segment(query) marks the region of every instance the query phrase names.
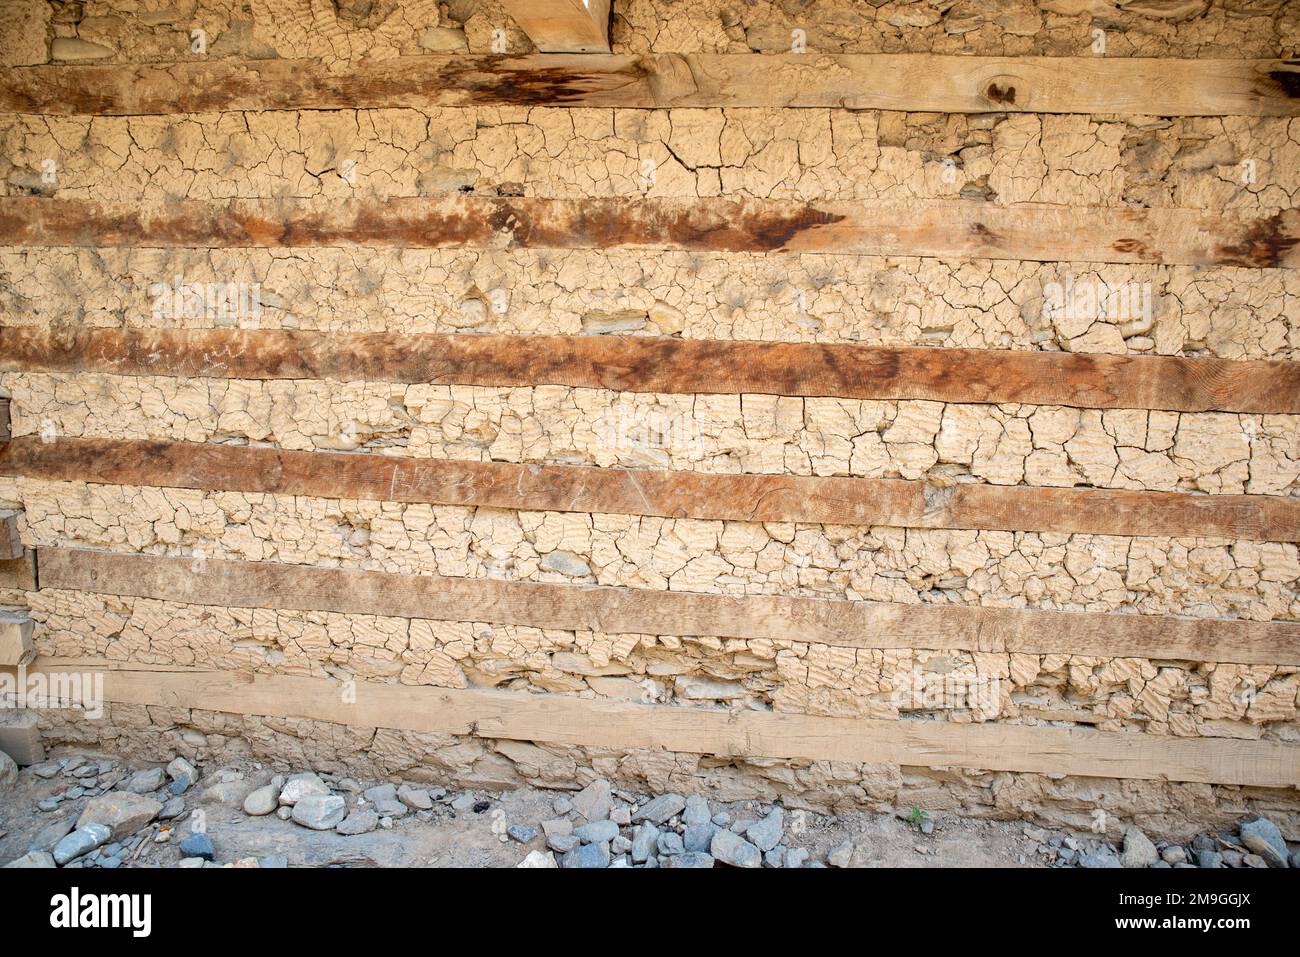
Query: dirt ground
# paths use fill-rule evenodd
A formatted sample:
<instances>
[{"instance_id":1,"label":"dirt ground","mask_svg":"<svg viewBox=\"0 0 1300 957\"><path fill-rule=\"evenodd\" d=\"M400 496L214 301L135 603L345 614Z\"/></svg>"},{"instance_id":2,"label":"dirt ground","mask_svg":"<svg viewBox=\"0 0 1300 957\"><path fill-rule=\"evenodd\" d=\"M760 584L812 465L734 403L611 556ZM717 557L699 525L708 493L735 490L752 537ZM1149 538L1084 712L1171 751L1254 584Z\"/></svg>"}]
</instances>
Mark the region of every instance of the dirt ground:
<instances>
[{"instance_id":1,"label":"dirt ground","mask_svg":"<svg viewBox=\"0 0 1300 957\"><path fill-rule=\"evenodd\" d=\"M122 867L176 866L185 856L178 845L194 830L199 811L219 865L258 859L259 866L366 867L514 867L533 850L547 850L540 822L560 817L555 808L573 793L529 788L502 793L474 792L474 805L456 810L451 804L467 792L451 791L433 802L431 810L414 812L367 833L350 836L312 830L273 814L252 817L242 809L245 793L270 781L273 771L252 763L204 769L204 777L183 795L185 810L172 821L154 821L123 840ZM809 862L826 862L834 848L853 842L853 866L924 867L990 867L1049 866L1038 840L1026 836L1026 825L966 820L937 815L924 825L890 815L855 813L833 816L788 813L784 845L809 849ZM53 836L75 822L91 796L64 797L55 810L42 811L38 804L77 786L77 779L60 772L46 779L23 767L13 788L0 795L0 863L23 857L38 844L49 851ZM61 751L49 755L50 762L78 755L109 770L95 779L102 782L123 771L115 786L119 791L133 771L151 766L98 753ZM739 819L758 817L770 808L757 802L710 803L710 810ZM324 776L354 807L361 790L377 784ZM537 828L537 835L525 844L501 834L502 829L515 824ZM67 866L103 866L92 854L70 862ZM173 835L164 844L156 841L159 832L170 825ZM242 774L244 778L213 785L221 777ZM160 801L173 797L164 789L157 796Z\"/></svg>"}]
</instances>

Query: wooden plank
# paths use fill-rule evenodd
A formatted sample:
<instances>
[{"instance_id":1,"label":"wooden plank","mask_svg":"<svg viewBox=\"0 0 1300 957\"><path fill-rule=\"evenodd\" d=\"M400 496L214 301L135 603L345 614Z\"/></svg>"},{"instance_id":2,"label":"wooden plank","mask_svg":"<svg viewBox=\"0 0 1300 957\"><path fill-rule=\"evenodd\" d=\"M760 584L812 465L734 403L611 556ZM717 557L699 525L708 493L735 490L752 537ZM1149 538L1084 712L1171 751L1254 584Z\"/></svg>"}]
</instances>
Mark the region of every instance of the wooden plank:
<instances>
[{"instance_id":1,"label":"wooden plank","mask_svg":"<svg viewBox=\"0 0 1300 957\"><path fill-rule=\"evenodd\" d=\"M36 560L36 552L28 548L21 557L8 560L0 560L0 591L6 590L19 591L32 591L37 589Z\"/></svg>"},{"instance_id":2,"label":"wooden plank","mask_svg":"<svg viewBox=\"0 0 1300 957\"><path fill-rule=\"evenodd\" d=\"M852 648L1011 652L1271 664L1300 664L1300 622L1260 622L1139 615L1037 611L938 604L912 604L769 596L742 597L604 586L585 586L390 574L267 562L241 562L207 559L196 570L193 558L133 555L77 549L41 548L41 586L197 604L247 608L290 609L499 624L608 633L807 641Z\"/></svg>"},{"instance_id":3,"label":"wooden plank","mask_svg":"<svg viewBox=\"0 0 1300 957\"><path fill-rule=\"evenodd\" d=\"M227 329L197 330L82 329L57 331L0 326L0 371L258 379L314 379L518 387L550 385L644 393L693 394L758 394L879 400L926 400L963 403L1017 403L1105 409L1112 408L1281 414L1300 413L1300 362L1116 355L641 337L367 333L363 334Z\"/></svg>"},{"instance_id":4,"label":"wooden plank","mask_svg":"<svg viewBox=\"0 0 1300 957\"><path fill-rule=\"evenodd\" d=\"M0 397L0 441L7 440L11 437L10 398L6 397Z\"/></svg>"},{"instance_id":5,"label":"wooden plank","mask_svg":"<svg viewBox=\"0 0 1300 957\"><path fill-rule=\"evenodd\" d=\"M0 113L123 115L310 109L428 108L479 105L651 108L696 107L833 108L962 113L1011 112L1121 114L1295 116L1300 108L1297 60L1254 60L1081 57L988 57L924 54L727 54L467 56L422 56L375 60L337 73L317 60L201 60L166 64L21 66L0 70Z\"/></svg>"},{"instance_id":6,"label":"wooden plank","mask_svg":"<svg viewBox=\"0 0 1300 957\"><path fill-rule=\"evenodd\" d=\"M384 728L621 750L642 749L742 757L891 764L1289 788L1300 784L1300 747L1275 743L987 723L961 724L943 721L847 719L779 713L735 711L490 690L462 690L356 681L354 701L336 680L138 665L100 659L39 659L28 673L104 673L103 694L107 702L323 721L367 728Z\"/></svg>"},{"instance_id":7,"label":"wooden plank","mask_svg":"<svg viewBox=\"0 0 1300 957\"><path fill-rule=\"evenodd\" d=\"M785 522L1146 536L1164 535L1300 542L1300 498L1258 495L1215 495L1122 490L1025 487L966 483L940 490L919 481L753 474L728 474L424 459L368 453L309 452L221 444L70 438L48 443L27 435L0 447L0 475L46 480L310 496L411 503L754 522Z\"/></svg>"},{"instance_id":8,"label":"wooden plank","mask_svg":"<svg viewBox=\"0 0 1300 957\"><path fill-rule=\"evenodd\" d=\"M18 526L18 513L11 510L0 510L0 562L16 559L23 555L23 549ZM4 447L0 446L0 455Z\"/></svg>"},{"instance_id":9,"label":"wooden plank","mask_svg":"<svg viewBox=\"0 0 1300 957\"><path fill-rule=\"evenodd\" d=\"M175 201L152 205L34 197L0 197L0 244L11 246L171 247L233 248L351 246L417 248L633 248L741 252L794 252L1026 261L1300 268L1300 209L1292 208L1270 216L1227 210L1088 208L1023 203L1005 207L977 201L936 201L881 205L847 201L807 202L720 197L695 199L557 198L454 196L439 198L403 197L324 203L308 200Z\"/></svg>"},{"instance_id":10,"label":"wooden plank","mask_svg":"<svg viewBox=\"0 0 1300 957\"><path fill-rule=\"evenodd\" d=\"M501 0L502 6L534 43L538 50L547 53L610 53L609 32L610 0Z\"/></svg>"}]
</instances>

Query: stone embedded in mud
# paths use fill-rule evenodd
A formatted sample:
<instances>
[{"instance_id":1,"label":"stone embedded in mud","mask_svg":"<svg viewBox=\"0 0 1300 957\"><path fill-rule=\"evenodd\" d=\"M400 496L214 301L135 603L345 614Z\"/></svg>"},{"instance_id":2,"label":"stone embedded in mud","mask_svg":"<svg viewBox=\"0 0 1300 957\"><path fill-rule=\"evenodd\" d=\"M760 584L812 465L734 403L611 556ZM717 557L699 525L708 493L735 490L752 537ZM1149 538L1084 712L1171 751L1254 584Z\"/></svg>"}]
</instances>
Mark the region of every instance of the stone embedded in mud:
<instances>
[{"instance_id":1,"label":"stone embedded in mud","mask_svg":"<svg viewBox=\"0 0 1300 957\"><path fill-rule=\"evenodd\" d=\"M275 811L279 802L279 793L277 788L272 785L267 785L250 792L243 802L243 811L252 816L258 816L269 815Z\"/></svg>"},{"instance_id":2,"label":"stone embedded in mud","mask_svg":"<svg viewBox=\"0 0 1300 957\"><path fill-rule=\"evenodd\" d=\"M1126 868L1144 868L1153 866L1160 858L1154 845L1138 827L1129 827L1125 834L1121 863Z\"/></svg>"},{"instance_id":3,"label":"stone embedded in mud","mask_svg":"<svg viewBox=\"0 0 1300 957\"><path fill-rule=\"evenodd\" d=\"M164 769L157 767L139 771L132 775L125 786L126 790L138 794L147 794L159 790L165 782Z\"/></svg>"},{"instance_id":4,"label":"stone embedded in mud","mask_svg":"<svg viewBox=\"0 0 1300 957\"><path fill-rule=\"evenodd\" d=\"M58 842L53 849L52 856L55 862L60 866L64 865L108 842L112 835L111 829L107 826L96 823L89 823L77 828Z\"/></svg>"},{"instance_id":5,"label":"stone embedded in mud","mask_svg":"<svg viewBox=\"0 0 1300 957\"><path fill-rule=\"evenodd\" d=\"M376 829L379 824L379 815L372 809L364 808L354 810L343 820L336 825L335 829L337 833L347 836L353 836L368 833Z\"/></svg>"}]
</instances>

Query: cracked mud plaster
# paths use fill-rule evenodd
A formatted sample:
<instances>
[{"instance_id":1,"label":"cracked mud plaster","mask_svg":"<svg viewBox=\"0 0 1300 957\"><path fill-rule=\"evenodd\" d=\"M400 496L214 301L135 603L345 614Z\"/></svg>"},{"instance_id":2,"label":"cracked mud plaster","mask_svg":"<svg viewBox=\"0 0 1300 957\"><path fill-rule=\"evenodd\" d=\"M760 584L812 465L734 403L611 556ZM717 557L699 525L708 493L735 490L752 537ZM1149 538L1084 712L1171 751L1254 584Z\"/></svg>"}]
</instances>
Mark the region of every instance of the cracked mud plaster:
<instances>
[{"instance_id":1,"label":"cracked mud plaster","mask_svg":"<svg viewBox=\"0 0 1300 957\"><path fill-rule=\"evenodd\" d=\"M761 594L1039 609L1245 618L1251 620L1300 619L1300 554L1295 545L1200 538L1140 537L733 522L402 504L287 496L2 479L0 498L20 500L25 509L24 545L102 548L118 552L288 563L455 577L606 585L744 596Z\"/></svg>"},{"instance_id":2,"label":"cracked mud plaster","mask_svg":"<svg viewBox=\"0 0 1300 957\"><path fill-rule=\"evenodd\" d=\"M858 53L917 52L981 55L1091 55L1094 28L1106 29L1107 56L1273 57L1293 52L1300 34L1300 14L1286 0L1182 0L1156 3L1132 0L962 0L932 3L915 0L873 0L869 5L849 0L712 0L688 3L678 0L620 0L616 3L611 42L615 53L790 51L793 29L803 29L809 51ZM492 0L451 0L440 5L429 0L253 0L239 5L232 0L186 0L167 6L130 0L46 3L41 0L7 0L4 10L11 40L0 48L4 63L44 62L48 55L47 35L80 43L62 48L60 56L93 58L99 62L171 61L189 55L188 29L199 27L209 31L208 56L234 58L313 57L341 67L358 58L380 59L429 52L493 52L494 30L503 30L506 53L531 52L531 42Z\"/></svg>"},{"instance_id":3,"label":"cracked mud plaster","mask_svg":"<svg viewBox=\"0 0 1300 957\"><path fill-rule=\"evenodd\" d=\"M1088 726L1107 731L1133 730L1172 735L1299 741L1300 667L1173 662L1081 656L851 649L789 639L757 640L619 634L334 613L232 608L96 595L53 589L31 594L38 654L67 658L92 658L226 670L457 688L492 688L677 705L857 717ZM947 693L925 697L926 682Z\"/></svg>"},{"instance_id":4,"label":"cracked mud plaster","mask_svg":"<svg viewBox=\"0 0 1300 957\"><path fill-rule=\"evenodd\" d=\"M1300 201L1300 119L1233 117L1176 118L1017 114L966 115L817 109L708 109L636 110L487 107L463 108L256 112L125 117L0 116L0 176L8 195L148 202L250 198L347 199L442 195L467 191L556 198L621 197L683 198L725 196L817 201L844 200L895 202L963 199L1072 205L1249 210L1271 215ZM57 163L57 183L42 180L42 163Z\"/></svg>"},{"instance_id":5,"label":"cracked mud plaster","mask_svg":"<svg viewBox=\"0 0 1300 957\"><path fill-rule=\"evenodd\" d=\"M590 250L546 251L310 249L202 250L33 248L0 250L0 319L4 324L58 329L65 324L105 327L238 327L346 331L663 335L719 339L824 342L1253 358L1300 359L1300 272L1294 270L1058 264L812 255L708 254ZM172 309L158 291L179 282L183 284L237 283L259 294L260 314ZM1151 291L1151 309L1111 314L1098 307L1048 311L1051 292L1069 282L1079 287Z\"/></svg>"},{"instance_id":6,"label":"cracked mud plaster","mask_svg":"<svg viewBox=\"0 0 1300 957\"><path fill-rule=\"evenodd\" d=\"M1043 406L780 397L767 395L656 395L554 386L526 388L81 375L4 374L0 386L11 393L12 434L99 438L252 444L311 451L363 451L413 458L663 469L722 474L750 473L924 479L943 487L971 480L989 484L1284 495L1300 495L1300 416L1084 409Z\"/></svg>"},{"instance_id":7,"label":"cracked mud plaster","mask_svg":"<svg viewBox=\"0 0 1300 957\"><path fill-rule=\"evenodd\" d=\"M716 801L751 800L782 803L786 808L828 812L859 808L885 813L912 806L976 818L1035 821L1044 825L1092 832L1098 821L1093 811L1104 808L1107 831L1116 840L1131 822L1152 835L1184 840L1208 826L1226 826L1247 813L1268 814L1288 837L1300 834L1292 790L1063 776L859 763L715 756L663 751L586 748L342 725L296 718L267 718L188 709L107 703L103 719L87 720L75 712L39 711L42 734L48 745L72 745L163 760L178 754L206 764L253 758L283 772L305 767L365 777L504 791L523 786L576 790L600 777L633 792L703 794Z\"/></svg>"}]
</instances>

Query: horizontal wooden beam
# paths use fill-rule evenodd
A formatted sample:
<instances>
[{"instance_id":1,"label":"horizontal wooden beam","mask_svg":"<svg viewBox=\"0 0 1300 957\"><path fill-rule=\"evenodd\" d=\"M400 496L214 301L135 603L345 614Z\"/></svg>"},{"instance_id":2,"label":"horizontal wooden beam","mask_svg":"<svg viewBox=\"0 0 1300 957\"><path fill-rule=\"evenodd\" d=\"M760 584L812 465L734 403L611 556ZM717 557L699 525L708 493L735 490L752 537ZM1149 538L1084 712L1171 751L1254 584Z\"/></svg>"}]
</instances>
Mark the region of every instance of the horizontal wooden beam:
<instances>
[{"instance_id":1,"label":"horizontal wooden beam","mask_svg":"<svg viewBox=\"0 0 1300 957\"><path fill-rule=\"evenodd\" d=\"M647 749L735 757L871 763L1290 788L1300 784L1300 747L1275 743L987 723L962 724L936 720L868 720L660 705L492 690L462 690L356 681L345 696L342 683L325 679L139 665L99 659L38 659L27 674L103 673L103 699L112 703L194 709L232 714L315 720L367 728L385 728L618 750Z\"/></svg>"},{"instance_id":2,"label":"horizontal wooden beam","mask_svg":"<svg viewBox=\"0 0 1300 957\"><path fill-rule=\"evenodd\" d=\"M1014 112L1115 114L1295 116L1300 110L1296 60L1157 59L1109 57L988 57L924 54L832 54L812 52L783 54L427 56L372 60L340 73L315 60L201 60L162 64L23 66L0 70L0 113L120 115L311 109L431 108L492 104L532 106L654 108L690 107L835 108L961 113Z\"/></svg>"},{"instance_id":3,"label":"horizontal wooden beam","mask_svg":"<svg viewBox=\"0 0 1300 957\"><path fill-rule=\"evenodd\" d=\"M501 0L502 5L540 51L548 53L610 53L609 32L610 0Z\"/></svg>"},{"instance_id":4,"label":"horizontal wooden beam","mask_svg":"<svg viewBox=\"0 0 1300 957\"><path fill-rule=\"evenodd\" d=\"M410 197L345 202L177 200L157 205L32 197L0 197L0 246L164 247L224 248L353 246L413 248L636 248L739 252L792 252L1030 261L1300 268L1300 208L1266 216L1226 210L1071 207L1040 204L995 205L977 201L938 201L880 205L846 201L805 202L714 197L701 199L555 198L456 196L433 199Z\"/></svg>"},{"instance_id":5,"label":"horizontal wooden beam","mask_svg":"<svg viewBox=\"0 0 1300 957\"><path fill-rule=\"evenodd\" d=\"M766 596L735 597L674 591L391 574L278 563L133 555L77 549L43 548L39 551L42 589L56 588L215 606L320 611L630 634L808 641L853 648L1080 655L1267 664L1300 664L1300 622L1260 622L1139 615L1037 611L942 604L912 604Z\"/></svg>"},{"instance_id":6,"label":"horizontal wooden beam","mask_svg":"<svg viewBox=\"0 0 1300 957\"><path fill-rule=\"evenodd\" d=\"M940 490L920 481L755 474L728 474L425 459L369 453L310 452L222 444L66 438L49 443L29 435L0 446L0 475L50 480L462 506L756 522L786 522L1141 536L1183 536L1300 542L1300 498L1258 495L1215 495L1121 490L1029 487L964 483Z\"/></svg>"},{"instance_id":7,"label":"horizontal wooden beam","mask_svg":"<svg viewBox=\"0 0 1300 957\"><path fill-rule=\"evenodd\" d=\"M31 591L37 589L36 552L30 549L26 549L22 556L8 560L0 560L0 591Z\"/></svg>"},{"instance_id":8,"label":"horizontal wooden beam","mask_svg":"<svg viewBox=\"0 0 1300 957\"><path fill-rule=\"evenodd\" d=\"M758 394L876 400L928 400L959 403L1017 403L1106 409L1113 408L1278 414L1300 413L1300 362L1113 355L643 337L369 333L361 334L228 329L196 330L88 329L51 331L0 326L0 371L258 379L301 379L521 387L550 385L644 393L693 394Z\"/></svg>"}]
</instances>

